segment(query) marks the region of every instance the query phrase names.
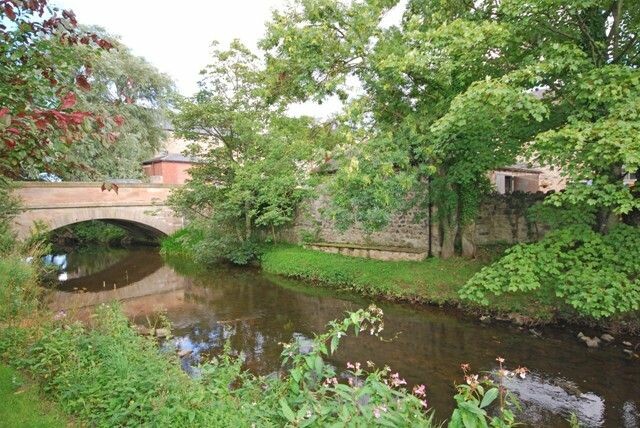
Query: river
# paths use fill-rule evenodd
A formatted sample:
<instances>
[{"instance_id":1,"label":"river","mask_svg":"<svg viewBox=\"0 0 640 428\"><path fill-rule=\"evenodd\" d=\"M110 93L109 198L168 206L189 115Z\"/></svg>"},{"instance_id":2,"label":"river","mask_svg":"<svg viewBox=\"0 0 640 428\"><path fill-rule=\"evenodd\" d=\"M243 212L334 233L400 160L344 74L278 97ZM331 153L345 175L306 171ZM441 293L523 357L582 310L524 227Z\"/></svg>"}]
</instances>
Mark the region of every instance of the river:
<instances>
[{"instance_id":1,"label":"river","mask_svg":"<svg viewBox=\"0 0 640 428\"><path fill-rule=\"evenodd\" d=\"M589 349L576 338L578 331L572 328L537 328L535 332L500 323L486 325L453 310L382 302L376 302L385 312L385 338L395 338L389 342L366 336L345 339L332 362L336 367L345 367L347 362L372 361L378 365L388 365L411 384L427 384L428 402L441 420L447 417L453 408L454 383L462 381L460 363L469 363L476 372L492 371L497 367L496 356L504 357L509 367L525 366L531 371L525 380L509 381L509 388L517 394L524 408L518 417L532 427L569 426L565 420L572 411L586 427L640 427L640 360L631 360L622 351L618 341L597 349ZM55 310L85 311L98 304L118 300L126 313L135 323L144 324L160 310L173 322L171 344L188 353L181 361L188 372L200 362L222 351L225 341L229 340L233 349L244 354L247 369L260 374L268 374L278 369L281 344L296 338L304 340L323 330L327 321L343 317L345 311L366 307L371 301L355 295L264 274L257 269L222 267L204 270L184 261L173 260L165 261L153 247L64 253L48 256L47 260L60 266L59 285L52 294L50 306Z\"/></svg>"}]
</instances>

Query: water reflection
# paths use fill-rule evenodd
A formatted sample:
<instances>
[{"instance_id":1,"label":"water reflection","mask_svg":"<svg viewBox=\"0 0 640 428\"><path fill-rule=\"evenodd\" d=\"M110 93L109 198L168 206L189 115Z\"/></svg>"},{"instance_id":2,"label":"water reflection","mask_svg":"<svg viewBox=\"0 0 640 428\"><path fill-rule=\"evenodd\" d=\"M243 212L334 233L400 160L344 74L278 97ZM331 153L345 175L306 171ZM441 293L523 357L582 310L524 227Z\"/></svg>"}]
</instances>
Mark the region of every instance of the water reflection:
<instances>
[{"instance_id":1,"label":"water reflection","mask_svg":"<svg viewBox=\"0 0 640 428\"><path fill-rule=\"evenodd\" d=\"M396 337L392 342L382 342L372 337L346 338L331 363L343 369L348 361L373 361L379 365L388 364L411 384L424 383L428 386L430 403L443 418L451 412L454 381L460 381L459 363L470 363L477 372L496 369L495 356L506 356L509 365L526 365L533 373L525 380L514 381L509 386L524 403L524 418L533 426L566 426L565 418L573 411L586 426L638 427L640 363L626 360L618 346L589 350L575 339L576 332L545 330L542 338L536 338L527 332L504 326L488 326L460 318L444 310L428 309L420 310L404 305L380 304L385 312L385 337ZM147 249L130 252L116 263L106 263L103 270L64 282L51 299L54 309L82 308L117 299L134 322L144 324L156 311L163 310L172 322L174 336L168 345L177 347L186 371L222 350L227 340L232 348L244 354L247 368L261 374L271 373L279 367L280 343L296 338L306 342L329 321L343 316L345 311L367 306L368 302L355 296L304 286L297 282L264 276L255 270L222 268L204 272L186 264L165 264L156 253Z\"/></svg>"}]
</instances>

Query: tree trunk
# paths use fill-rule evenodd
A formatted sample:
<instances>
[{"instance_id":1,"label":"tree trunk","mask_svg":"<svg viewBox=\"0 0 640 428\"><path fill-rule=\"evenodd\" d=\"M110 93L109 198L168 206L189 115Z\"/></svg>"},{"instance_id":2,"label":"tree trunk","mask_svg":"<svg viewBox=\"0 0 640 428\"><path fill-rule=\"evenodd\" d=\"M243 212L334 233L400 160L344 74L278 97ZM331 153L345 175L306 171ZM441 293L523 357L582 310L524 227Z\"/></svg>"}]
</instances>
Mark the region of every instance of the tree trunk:
<instances>
[{"instance_id":1,"label":"tree trunk","mask_svg":"<svg viewBox=\"0 0 640 428\"><path fill-rule=\"evenodd\" d=\"M252 231L251 222L251 217L249 213L249 203L245 201L245 240L249 240L251 236Z\"/></svg>"},{"instance_id":2,"label":"tree trunk","mask_svg":"<svg viewBox=\"0 0 640 428\"><path fill-rule=\"evenodd\" d=\"M452 219L450 215L446 215L441 221L441 245L440 258L447 259L453 257L455 254L455 240L457 233L457 222Z\"/></svg>"},{"instance_id":3,"label":"tree trunk","mask_svg":"<svg viewBox=\"0 0 640 428\"><path fill-rule=\"evenodd\" d=\"M462 256L468 258L475 258L477 249L475 241L475 230L476 226L474 221L462 227L461 241L462 251Z\"/></svg>"}]
</instances>

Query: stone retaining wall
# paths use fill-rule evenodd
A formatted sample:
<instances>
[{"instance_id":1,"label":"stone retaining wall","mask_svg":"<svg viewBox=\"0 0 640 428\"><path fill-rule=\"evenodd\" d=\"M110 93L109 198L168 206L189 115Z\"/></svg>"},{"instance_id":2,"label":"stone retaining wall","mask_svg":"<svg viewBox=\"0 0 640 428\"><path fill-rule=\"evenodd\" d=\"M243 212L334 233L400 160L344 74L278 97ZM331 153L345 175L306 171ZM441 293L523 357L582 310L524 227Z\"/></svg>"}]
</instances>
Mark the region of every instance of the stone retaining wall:
<instances>
[{"instance_id":1,"label":"stone retaining wall","mask_svg":"<svg viewBox=\"0 0 640 428\"><path fill-rule=\"evenodd\" d=\"M402 260L417 261L422 260L428 256L426 250L416 250L411 248L389 247L367 247L359 245L338 244L326 243L313 243L305 245L305 247L319 251L356 257L368 258L372 259L390 261L397 261Z\"/></svg>"},{"instance_id":2,"label":"stone retaining wall","mask_svg":"<svg viewBox=\"0 0 640 428\"><path fill-rule=\"evenodd\" d=\"M364 257L372 257L363 253L363 249L354 247L402 247L418 250L416 254L427 254L429 238L429 226L426 219L419 222L414 221L416 211L394 215L388 226L380 231L368 233L357 224L342 232L336 227L334 222L322 213L329 204L329 200L326 195L306 202L300 208L292 227L283 233L287 241L299 243L303 242L347 244L354 246L352 250L338 248L322 250ZM544 197L540 194L529 194L518 193L509 195L494 194L482 205L473 229L475 245L485 246L497 244L527 242L539 239L544 233L546 229L542 226L528 221L525 214L528 207ZM437 255L440 250L440 238L439 227L434 218L431 228L431 240L432 254ZM402 260L415 259L416 256L408 256Z\"/></svg>"}]
</instances>

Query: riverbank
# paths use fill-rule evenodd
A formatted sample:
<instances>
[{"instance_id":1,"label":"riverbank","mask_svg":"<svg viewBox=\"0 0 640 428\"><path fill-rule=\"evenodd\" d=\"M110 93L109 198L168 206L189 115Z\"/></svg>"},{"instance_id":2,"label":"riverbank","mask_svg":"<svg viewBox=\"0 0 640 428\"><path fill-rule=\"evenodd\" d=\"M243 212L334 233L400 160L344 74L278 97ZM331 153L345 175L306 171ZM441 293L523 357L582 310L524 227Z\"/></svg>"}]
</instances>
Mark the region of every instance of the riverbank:
<instances>
[{"instance_id":1,"label":"riverbank","mask_svg":"<svg viewBox=\"0 0 640 428\"><path fill-rule=\"evenodd\" d=\"M291 245L279 245L264 248L260 260L261 267L267 273L300 279L312 283L356 292L365 296L421 304L456 307L467 313L477 317L484 322L501 321L527 326L568 323L593 329L597 332L627 333L636 334L640 329L640 323L634 314L603 320L588 318L578 314L551 291L541 289L529 292L507 293L500 296L490 296L488 305L481 306L460 298L458 291L471 277L493 261L499 255L499 251L491 250L474 260L460 258L444 259L432 258L421 261L381 261L326 253Z\"/></svg>"},{"instance_id":2,"label":"riverbank","mask_svg":"<svg viewBox=\"0 0 640 428\"><path fill-rule=\"evenodd\" d=\"M479 317L509 321L524 325L550 324L563 320L571 320L575 322L586 322L578 317L552 293L542 290L525 293L508 293L489 299L489 305L483 306L461 299L458 292L477 272L497 259L504 252L504 247L482 248L476 260L457 257L449 259L431 258L420 261L383 261L321 252L290 244L264 245L260 250L259 264L266 273L299 279L311 283L354 292L364 296L402 302L455 307ZM197 258L196 249L202 238L196 231L185 229L161 242L162 253L166 255Z\"/></svg>"},{"instance_id":3,"label":"riverbank","mask_svg":"<svg viewBox=\"0 0 640 428\"><path fill-rule=\"evenodd\" d=\"M221 355L196 367L197 375L192 377L183 370L168 325L164 340L139 334L117 304L97 306L90 321L80 322L64 311L54 313L45 309L46 291L37 284L38 264L21 254L0 254L0 355L0 363L9 369L7 375L13 379L17 369L23 370L61 413L50 421L31 424L32 418L38 415L41 400L30 400L23 414L15 413L10 426L56 426L56 420L66 425L67 415L83 426L230 426L323 426L329 424L369 426L378 423L381 418L396 426L433 427L433 411L426 407L424 389L411 390L387 369L351 367L339 372L324 360L333 356L342 336L363 330L375 336L382 330L382 311L374 307L349 313L346 319L331 323L327 332L312 339L311 351L295 339L284 347L281 364L288 369L275 377L262 377L244 370L242 358L228 346ZM336 377L345 373L360 380L352 385L338 382ZM477 417L490 418L476 403L471 403ZM365 393L370 401L364 405L357 398ZM15 393L0 377L7 394Z\"/></svg>"},{"instance_id":4,"label":"riverbank","mask_svg":"<svg viewBox=\"0 0 640 428\"><path fill-rule=\"evenodd\" d=\"M510 315L516 319L515 313L520 315L520 321L530 323L548 323L554 321L558 303L541 294L523 294L494 298L487 307L481 307L462 300L457 291L475 274L491 262L494 257L488 254L481 258L472 260L461 258L442 259L432 258L421 261L384 261L352 257L321 252L291 245L281 245L265 248L260 259L262 269L268 273L300 279L310 282L346 290L354 291L366 296L381 298L389 300L443 306L456 306L468 312L482 315L491 314L502 319Z\"/></svg>"}]
</instances>

